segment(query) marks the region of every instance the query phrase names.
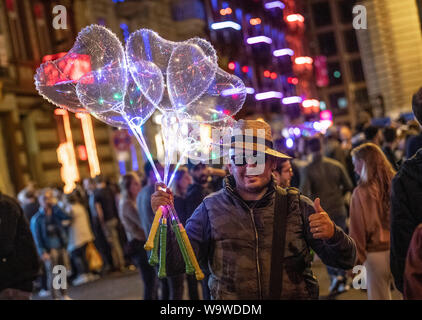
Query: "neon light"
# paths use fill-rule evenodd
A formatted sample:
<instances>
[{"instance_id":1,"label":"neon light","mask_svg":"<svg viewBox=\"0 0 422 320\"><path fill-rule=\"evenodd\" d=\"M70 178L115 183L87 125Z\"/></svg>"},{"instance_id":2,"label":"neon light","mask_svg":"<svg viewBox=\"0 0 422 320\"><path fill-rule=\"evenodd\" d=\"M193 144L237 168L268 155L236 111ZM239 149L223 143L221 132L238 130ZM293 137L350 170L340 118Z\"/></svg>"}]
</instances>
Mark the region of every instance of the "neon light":
<instances>
[{"instance_id":1,"label":"neon light","mask_svg":"<svg viewBox=\"0 0 422 320\"><path fill-rule=\"evenodd\" d=\"M87 161L88 158L87 153L86 147L83 145L79 145L78 147L77 145L77 150L79 159L82 161Z\"/></svg>"},{"instance_id":2,"label":"neon light","mask_svg":"<svg viewBox=\"0 0 422 320\"><path fill-rule=\"evenodd\" d=\"M235 62L231 62L228 64L228 68L231 70L235 70L236 67L236 63Z\"/></svg>"},{"instance_id":3,"label":"neon light","mask_svg":"<svg viewBox=\"0 0 422 320\"><path fill-rule=\"evenodd\" d=\"M313 63L313 59L310 57L298 57L295 59L295 63L299 65L306 64L311 64Z\"/></svg>"},{"instance_id":4,"label":"neon light","mask_svg":"<svg viewBox=\"0 0 422 320\"><path fill-rule=\"evenodd\" d=\"M337 70L334 72L334 77L338 79L339 78L341 77L341 72Z\"/></svg>"},{"instance_id":5,"label":"neon light","mask_svg":"<svg viewBox=\"0 0 422 320\"><path fill-rule=\"evenodd\" d=\"M270 44L272 43L272 39L268 37L264 36L257 36L255 37L251 37L247 39L247 43L250 44L265 43Z\"/></svg>"},{"instance_id":6,"label":"neon light","mask_svg":"<svg viewBox=\"0 0 422 320\"><path fill-rule=\"evenodd\" d=\"M249 21L250 24L254 26L257 25L261 24L262 20L259 18L251 18Z\"/></svg>"},{"instance_id":7,"label":"neon light","mask_svg":"<svg viewBox=\"0 0 422 320\"><path fill-rule=\"evenodd\" d=\"M265 70L264 73L264 77L270 78L269 77L271 76L271 72L269 70Z\"/></svg>"},{"instance_id":8,"label":"neon light","mask_svg":"<svg viewBox=\"0 0 422 320\"><path fill-rule=\"evenodd\" d=\"M318 100L314 99L307 99L309 100L304 100L302 103L302 105L304 108L319 107L320 104Z\"/></svg>"},{"instance_id":9,"label":"neon light","mask_svg":"<svg viewBox=\"0 0 422 320\"><path fill-rule=\"evenodd\" d=\"M131 144L131 150L132 166L132 171L138 171L139 169L139 165L137 156L136 149L134 144Z\"/></svg>"},{"instance_id":10,"label":"neon light","mask_svg":"<svg viewBox=\"0 0 422 320\"><path fill-rule=\"evenodd\" d=\"M265 8L268 9L279 8L283 10L285 8L285 4L283 2L279 1L272 1L270 2L269 2L265 4Z\"/></svg>"},{"instance_id":11,"label":"neon light","mask_svg":"<svg viewBox=\"0 0 422 320\"><path fill-rule=\"evenodd\" d=\"M242 92L239 88L235 88L231 89L227 89L223 90L221 94L223 95L221 96L230 96L238 94Z\"/></svg>"},{"instance_id":12,"label":"neon light","mask_svg":"<svg viewBox=\"0 0 422 320\"><path fill-rule=\"evenodd\" d=\"M255 93L255 89L250 87L246 87L246 93L249 94L254 94Z\"/></svg>"},{"instance_id":13,"label":"neon light","mask_svg":"<svg viewBox=\"0 0 422 320\"><path fill-rule=\"evenodd\" d=\"M297 96L293 96L291 97L287 97L282 99L283 104L295 104L300 103L302 102L302 98Z\"/></svg>"},{"instance_id":14,"label":"neon light","mask_svg":"<svg viewBox=\"0 0 422 320\"><path fill-rule=\"evenodd\" d=\"M332 112L329 110L325 110L320 113L320 119L323 120L332 120Z\"/></svg>"},{"instance_id":15,"label":"neon light","mask_svg":"<svg viewBox=\"0 0 422 320\"><path fill-rule=\"evenodd\" d=\"M273 72L272 72L270 76L271 78L271 79L275 80L277 77L277 73Z\"/></svg>"},{"instance_id":16,"label":"neon light","mask_svg":"<svg viewBox=\"0 0 422 320\"><path fill-rule=\"evenodd\" d=\"M292 56L294 55L294 51L293 50L288 48L283 48L285 49L278 49L274 51L273 50L273 55L276 57L284 56L287 55Z\"/></svg>"},{"instance_id":17,"label":"neon light","mask_svg":"<svg viewBox=\"0 0 422 320\"><path fill-rule=\"evenodd\" d=\"M293 148L294 144L293 139L289 138L286 140L286 147L290 149Z\"/></svg>"},{"instance_id":18,"label":"neon light","mask_svg":"<svg viewBox=\"0 0 422 320\"><path fill-rule=\"evenodd\" d=\"M211 24L211 29L216 30L224 29L227 28L231 28L237 30L241 30L241 25L232 21L226 21L222 22L219 22Z\"/></svg>"},{"instance_id":19,"label":"neon light","mask_svg":"<svg viewBox=\"0 0 422 320\"><path fill-rule=\"evenodd\" d=\"M86 113L75 113L75 117L81 120L82 130L88 157L88 162L90 170L90 176L93 178L101 173L98 156L97 153L97 149L95 139L92 122L90 115Z\"/></svg>"},{"instance_id":20,"label":"neon light","mask_svg":"<svg viewBox=\"0 0 422 320\"><path fill-rule=\"evenodd\" d=\"M76 83L82 76L91 72L91 59L89 55L73 53L65 57L56 64L51 63L44 65L43 70L45 74L46 82L47 86L53 86L57 84L68 82ZM84 80L84 84L88 84L93 83L94 79L91 77L86 77ZM47 59L53 58L57 59L63 53L56 55L45 56L46 61L50 61Z\"/></svg>"},{"instance_id":21,"label":"neon light","mask_svg":"<svg viewBox=\"0 0 422 320\"><path fill-rule=\"evenodd\" d=\"M66 52L62 52L60 53L48 55L45 55L42 59L42 61L43 63L48 61L55 60L56 60L62 57L68 53Z\"/></svg>"},{"instance_id":22,"label":"neon light","mask_svg":"<svg viewBox=\"0 0 422 320\"><path fill-rule=\"evenodd\" d=\"M242 72L247 73L249 72L249 67L247 66L243 66L242 68Z\"/></svg>"},{"instance_id":23,"label":"neon light","mask_svg":"<svg viewBox=\"0 0 422 320\"><path fill-rule=\"evenodd\" d=\"M293 130L295 135L298 136L300 136L301 131L300 130L300 129L296 127L297 128L293 128L295 129Z\"/></svg>"},{"instance_id":24,"label":"neon light","mask_svg":"<svg viewBox=\"0 0 422 320\"><path fill-rule=\"evenodd\" d=\"M64 189L63 189L66 194L72 192L76 185L75 182L80 179L76 160L76 156L73 142L72 133L70 125L69 115L67 111L63 109L56 109L55 114L62 116L63 120L63 126L65 134L66 142L60 144L56 151L57 153L58 159L62 166L60 170L62 180L65 184ZM61 110L61 111L56 113L56 110Z\"/></svg>"},{"instance_id":25,"label":"neon light","mask_svg":"<svg viewBox=\"0 0 422 320\"><path fill-rule=\"evenodd\" d=\"M291 14L286 17L286 20L289 22L299 22L303 23L305 19L304 18L301 14Z\"/></svg>"},{"instance_id":26,"label":"neon light","mask_svg":"<svg viewBox=\"0 0 422 320\"><path fill-rule=\"evenodd\" d=\"M220 11L220 15L228 15L232 14L232 9L229 7L225 9L221 9Z\"/></svg>"},{"instance_id":27,"label":"neon light","mask_svg":"<svg viewBox=\"0 0 422 320\"><path fill-rule=\"evenodd\" d=\"M298 78L294 77L288 77L287 82L288 80L288 83L295 85L297 85L299 82Z\"/></svg>"},{"instance_id":28,"label":"neon light","mask_svg":"<svg viewBox=\"0 0 422 320\"><path fill-rule=\"evenodd\" d=\"M282 92L270 91L268 92L259 93L255 95L255 99L259 101L259 100L263 100L267 99L276 98L281 99L283 96Z\"/></svg>"}]
</instances>

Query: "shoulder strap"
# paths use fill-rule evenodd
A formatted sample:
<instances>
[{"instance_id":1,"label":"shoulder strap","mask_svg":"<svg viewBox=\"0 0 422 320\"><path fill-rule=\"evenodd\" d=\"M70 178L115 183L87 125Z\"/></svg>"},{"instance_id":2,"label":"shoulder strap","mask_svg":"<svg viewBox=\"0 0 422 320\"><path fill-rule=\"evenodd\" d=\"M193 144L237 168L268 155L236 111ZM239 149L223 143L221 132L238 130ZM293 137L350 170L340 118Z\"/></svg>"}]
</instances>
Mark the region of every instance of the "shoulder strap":
<instances>
[{"instance_id":1,"label":"shoulder strap","mask_svg":"<svg viewBox=\"0 0 422 320\"><path fill-rule=\"evenodd\" d=\"M284 266L284 255L286 235L286 228L288 211L289 199L287 192L279 187L277 187L275 194L274 216L273 229L273 238L271 259L270 288L269 297L273 300L277 300L281 299Z\"/></svg>"}]
</instances>

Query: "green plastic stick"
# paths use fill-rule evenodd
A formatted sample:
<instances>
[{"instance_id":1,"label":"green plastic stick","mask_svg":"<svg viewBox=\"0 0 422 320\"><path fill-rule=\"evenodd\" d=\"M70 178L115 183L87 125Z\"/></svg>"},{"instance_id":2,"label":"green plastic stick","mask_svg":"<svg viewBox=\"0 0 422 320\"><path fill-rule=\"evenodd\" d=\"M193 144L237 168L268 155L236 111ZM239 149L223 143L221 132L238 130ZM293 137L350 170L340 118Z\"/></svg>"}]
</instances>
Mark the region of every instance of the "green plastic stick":
<instances>
[{"instance_id":1,"label":"green plastic stick","mask_svg":"<svg viewBox=\"0 0 422 320\"><path fill-rule=\"evenodd\" d=\"M167 231L167 223L165 218L163 218L160 227L160 261L158 275L159 279L165 278L167 276L166 273L166 251Z\"/></svg>"},{"instance_id":2,"label":"green plastic stick","mask_svg":"<svg viewBox=\"0 0 422 320\"><path fill-rule=\"evenodd\" d=\"M149 259L149 263L151 266L155 266L157 265L159 261L158 258L159 240L159 236L158 232L156 232L154 240L154 245L152 250L151 255Z\"/></svg>"},{"instance_id":3,"label":"green plastic stick","mask_svg":"<svg viewBox=\"0 0 422 320\"><path fill-rule=\"evenodd\" d=\"M172 227L175 234L180 249L182 253L183 258L185 262L186 268L186 274L187 274L191 275L195 273L195 270L191 262L189 257L180 232L178 224L176 220L172 220Z\"/></svg>"}]
</instances>

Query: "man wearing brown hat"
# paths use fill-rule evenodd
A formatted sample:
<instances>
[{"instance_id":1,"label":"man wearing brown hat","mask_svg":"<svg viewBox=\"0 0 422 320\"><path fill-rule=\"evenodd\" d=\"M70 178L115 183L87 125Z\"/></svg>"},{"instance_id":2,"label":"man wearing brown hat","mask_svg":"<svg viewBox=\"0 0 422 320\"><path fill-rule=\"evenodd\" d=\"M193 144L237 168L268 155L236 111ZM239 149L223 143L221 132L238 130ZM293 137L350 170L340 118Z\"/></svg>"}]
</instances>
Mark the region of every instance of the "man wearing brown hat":
<instances>
[{"instance_id":1,"label":"man wearing brown hat","mask_svg":"<svg viewBox=\"0 0 422 320\"><path fill-rule=\"evenodd\" d=\"M318 283L311 270L311 248L315 251L325 264L344 269L350 269L354 266L356 250L353 240L331 221L328 215L321 207L317 198L314 203L293 188L286 190L275 186L271 176L276 164L276 158L290 158L272 148L271 127L263 121L239 120L235 126L230 153L230 174L225 179L223 189L206 197L185 225L187 233L200 263L208 265L211 275L208 283L210 288L212 299L318 299ZM171 237L168 246L167 275L184 272L184 263L175 239ZM170 192L157 191L152 195L151 204L154 211L161 205L172 205L173 198Z\"/></svg>"}]
</instances>

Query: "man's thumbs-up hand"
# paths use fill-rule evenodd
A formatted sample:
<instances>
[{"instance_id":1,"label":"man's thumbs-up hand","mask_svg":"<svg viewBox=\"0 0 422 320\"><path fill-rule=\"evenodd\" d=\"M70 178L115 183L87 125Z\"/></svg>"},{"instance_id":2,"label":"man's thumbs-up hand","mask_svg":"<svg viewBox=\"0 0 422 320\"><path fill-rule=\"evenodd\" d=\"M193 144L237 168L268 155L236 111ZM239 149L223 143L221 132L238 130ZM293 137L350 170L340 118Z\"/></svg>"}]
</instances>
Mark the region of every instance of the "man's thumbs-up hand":
<instances>
[{"instance_id":1,"label":"man's thumbs-up hand","mask_svg":"<svg viewBox=\"0 0 422 320\"><path fill-rule=\"evenodd\" d=\"M316 240L317 239L327 240L333 237L335 230L335 226L323 208L321 207L319 198L316 198L314 202L314 206L316 211L317 212L309 216L309 220L310 230Z\"/></svg>"}]
</instances>

